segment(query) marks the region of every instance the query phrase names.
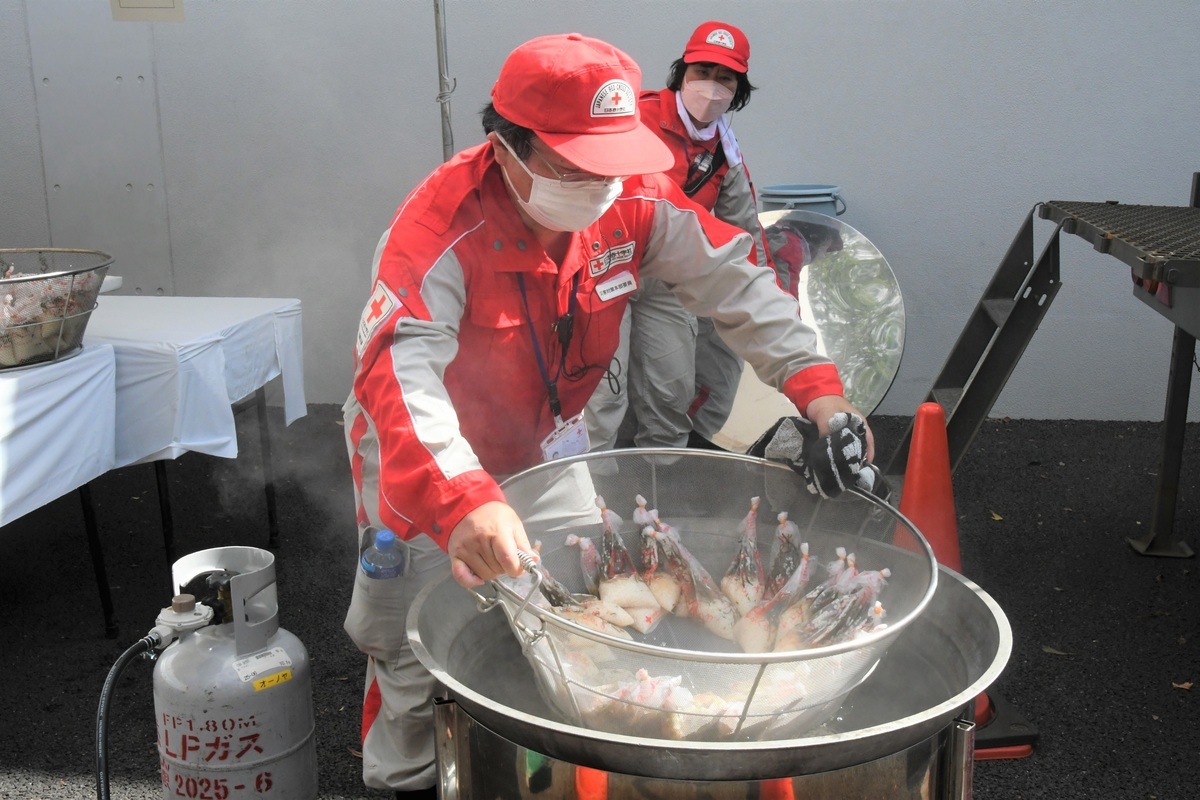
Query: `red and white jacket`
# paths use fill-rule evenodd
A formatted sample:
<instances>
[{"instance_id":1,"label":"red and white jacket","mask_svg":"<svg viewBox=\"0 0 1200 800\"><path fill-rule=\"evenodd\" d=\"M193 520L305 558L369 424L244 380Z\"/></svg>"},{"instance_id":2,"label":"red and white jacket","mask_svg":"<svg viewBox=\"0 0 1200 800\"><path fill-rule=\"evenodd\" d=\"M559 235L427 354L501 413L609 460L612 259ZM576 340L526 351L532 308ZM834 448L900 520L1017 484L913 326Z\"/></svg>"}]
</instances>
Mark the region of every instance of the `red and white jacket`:
<instances>
[{"instance_id":1,"label":"red and white jacket","mask_svg":"<svg viewBox=\"0 0 1200 800\"><path fill-rule=\"evenodd\" d=\"M556 427L534 351L531 325L551 377L557 371L561 347L552 326L570 307L575 285L574 331L558 386L564 419L582 411L614 355L623 311L642 274L671 284L683 305L695 314L713 318L718 333L755 369L761 380L780 389L801 410L817 396L843 393L836 367L816 351L815 333L797 318L794 300L778 288L771 272L749 263L751 237L703 212L664 174L627 179L622 195L595 224L573 236L561 269L543 250L511 202L488 143L461 152L432 173L405 200L378 244L373 267L373 287L358 328L353 390L344 408L360 526L387 527L406 540L426 533L445 550L450 532L466 514L488 501L505 499L495 480L542 462L540 443Z\"/></svg>"},{"instance_id":2,"label":"red and white jacket","mask_svg":"<svg viewBox=\"0 0 1200 800\"><path fill-rule=\"evenodd\" d=\"M749 172L739 152L735 163L725 159L710 179L690 196L693 200L720 219L738 227L755 237L756 263L772 266L769 248L757 214L757 202ZM643 91L639 97L639 108L644 124L655 130L675 156L675 164L666 174L681 187L686 185L692 161L703 151L714 156L723 139L720 133L708 141L694 141L680 115L675 91L665 88L657 91ZM727 136L734 136L731 129Z\"/></svg>"}]
</instances>

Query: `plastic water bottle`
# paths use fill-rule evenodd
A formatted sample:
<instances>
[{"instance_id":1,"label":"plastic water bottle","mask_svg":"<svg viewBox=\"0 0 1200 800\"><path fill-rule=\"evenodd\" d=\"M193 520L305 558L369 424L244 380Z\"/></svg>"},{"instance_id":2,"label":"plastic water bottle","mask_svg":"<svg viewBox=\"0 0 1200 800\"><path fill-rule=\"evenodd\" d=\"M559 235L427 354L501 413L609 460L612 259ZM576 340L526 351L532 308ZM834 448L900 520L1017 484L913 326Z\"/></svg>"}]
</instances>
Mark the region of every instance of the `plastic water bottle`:
<instances>
[{"instance_id":1,"label":"plastic water bottle","mask_svg":"<svg viewBox=\"0 0 1200 800\"><path fill-rule=\"evenodd\" d=\"M398 545L395 535L392 531L384 529L376 532L374 543L365 550L361 557L361 569L368 578L383 580L397 578L404 574L407 562L407 555L402 543Z\"/></svg>"}]
</instances>

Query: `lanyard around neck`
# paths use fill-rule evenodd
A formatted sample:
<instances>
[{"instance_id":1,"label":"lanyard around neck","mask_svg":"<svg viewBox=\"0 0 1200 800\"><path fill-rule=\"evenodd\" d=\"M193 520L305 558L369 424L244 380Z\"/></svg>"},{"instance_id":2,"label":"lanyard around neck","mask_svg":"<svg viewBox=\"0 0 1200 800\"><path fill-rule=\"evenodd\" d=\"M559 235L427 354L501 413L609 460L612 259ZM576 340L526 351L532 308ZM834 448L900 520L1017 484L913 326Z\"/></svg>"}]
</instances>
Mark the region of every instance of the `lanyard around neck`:
<instances>
[{"instance_id":1,"label":"lanyard around neck","mask_svg":"<svg viewBox=\"0 0 1200 800\"><path fill-rule=\"evenodd\" d=\"M561 403L558 396L557 381L562 373L566 358L568 346L573 336L574 320L574 313L577 303L577 292L582 272L575 273L568 305L568 311L559 318L552 327L556 331L561 350L554 378L551 378L533 325L523 274L518 272L517 278L523 301L526 318L528 323L533 347L539 371L547 389L550 408L557 424L562 424Z\"/></svg>"}]
</instances>

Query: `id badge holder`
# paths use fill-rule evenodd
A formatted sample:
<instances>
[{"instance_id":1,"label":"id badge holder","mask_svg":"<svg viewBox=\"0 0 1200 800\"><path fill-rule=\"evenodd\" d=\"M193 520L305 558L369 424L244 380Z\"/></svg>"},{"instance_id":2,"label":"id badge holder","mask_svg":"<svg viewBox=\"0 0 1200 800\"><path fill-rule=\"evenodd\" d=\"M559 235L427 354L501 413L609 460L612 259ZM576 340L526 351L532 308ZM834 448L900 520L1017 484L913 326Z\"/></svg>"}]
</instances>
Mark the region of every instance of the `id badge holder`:
<instances>
[{"instance_id":1,"label":"id badge holder","mask_svg":"<svg viewBox=\"0 0 1200 800\"><path fill-rule=\"evenodd\" d=\"M565 421L558 419L555 430L542 441L541 446L545 462L569 456L578 455L588 452L590 447L586 424L584 420L583 411Z\"/></svg>"}]
</instances>

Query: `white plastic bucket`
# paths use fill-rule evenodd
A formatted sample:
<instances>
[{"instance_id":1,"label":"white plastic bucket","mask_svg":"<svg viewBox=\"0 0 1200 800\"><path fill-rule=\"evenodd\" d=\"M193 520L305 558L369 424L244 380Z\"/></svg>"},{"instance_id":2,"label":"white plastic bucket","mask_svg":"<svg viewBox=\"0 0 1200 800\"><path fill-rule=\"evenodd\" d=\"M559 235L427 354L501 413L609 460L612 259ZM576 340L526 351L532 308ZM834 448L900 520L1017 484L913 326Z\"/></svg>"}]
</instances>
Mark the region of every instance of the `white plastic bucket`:
<instances>
[{"instance_id":1,"label":"white plastic bucket","mask_svg":"<svg viewBox=\"0 0 1200 800\"><path fill-rule=\"evenodd\" d=\"M831 216L841 216L846 210L846 204L841 195L841 188L834 185L812 184L789 184L764 187L759 194L763 211L797 209L821 213Z\"/></svg>"}]
</instances>

